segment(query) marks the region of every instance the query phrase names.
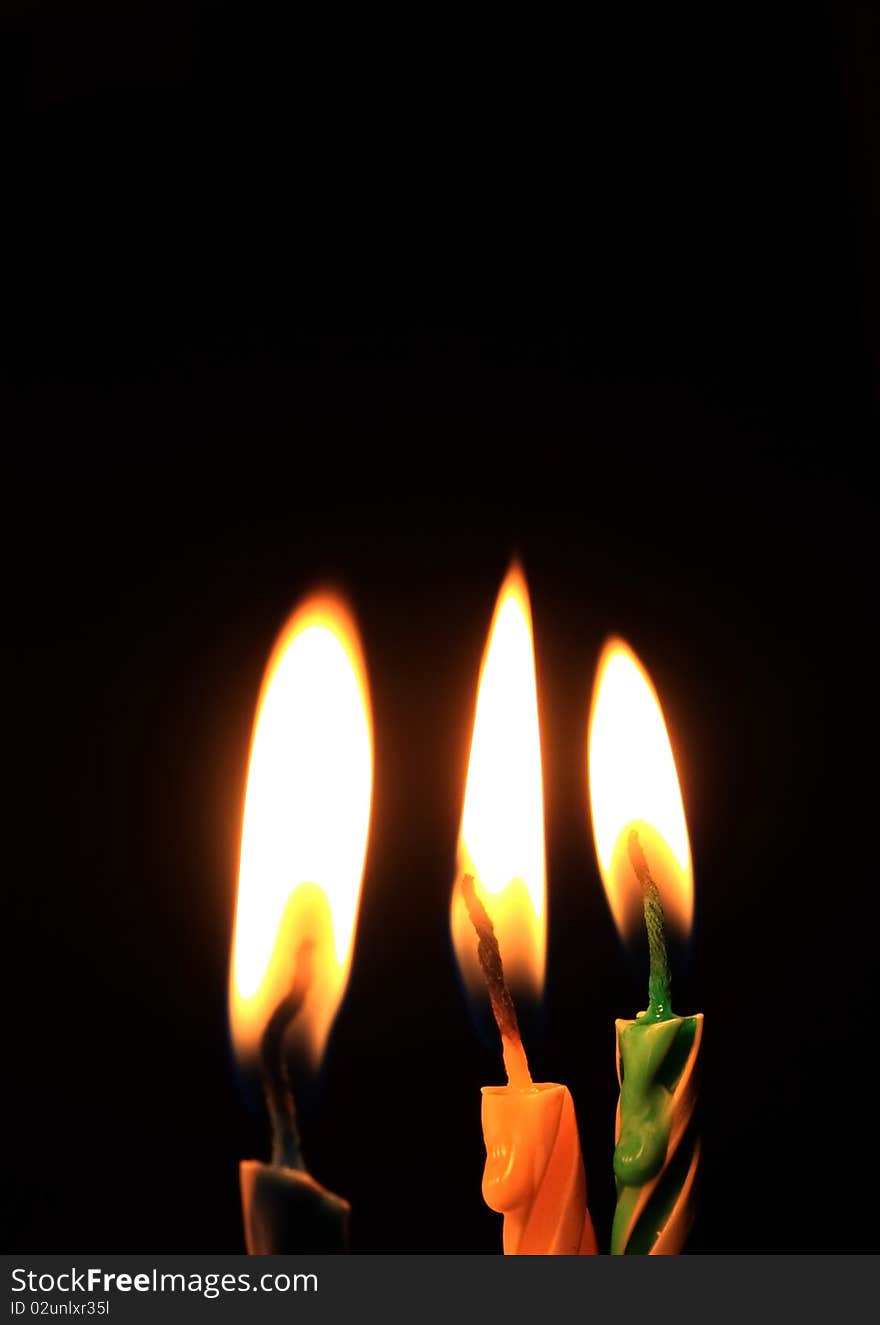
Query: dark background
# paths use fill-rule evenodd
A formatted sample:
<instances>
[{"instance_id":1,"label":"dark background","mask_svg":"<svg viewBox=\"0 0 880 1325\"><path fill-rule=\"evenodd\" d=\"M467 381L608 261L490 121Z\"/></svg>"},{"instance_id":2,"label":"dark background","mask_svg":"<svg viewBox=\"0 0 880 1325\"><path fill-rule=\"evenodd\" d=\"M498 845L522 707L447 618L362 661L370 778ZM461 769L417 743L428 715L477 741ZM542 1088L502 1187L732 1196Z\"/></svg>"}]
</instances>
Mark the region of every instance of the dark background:
<instances>
[{"instance_id":1,"label":"dark background","mask_svg":"<svg viewBox=\"0 0 880 1325\"><path fill-rule=\"evenodd\" d=\"M286 613L315 582L332 579L349 595L362 629L372 682L377 760L374 811L355 961L318 1094L303 1094L302 1125L312 1172L354 1201L354 1250L496 1250L501 1227L480 1200L479 1085L501 1079L497 1047L475 1036L457 982L445 926L477 671L495 595L512 553L522 556L533 595L545 768L551 928L544 1032L529 1043L536 1075L565 1081L575 1094L599 1239L606 1246L612 1209L613 1019L643 1006L645 972L620 949L601 891L589 832L583 764L592 672L604 636L623 632L652 671L677 750L697 870L697 921L691 963L676 966L677 1007L705 1011L703 1196L693 1248L712 1252L876 1250L876 1224L862 1208L878 1150L865 1101L874 1034L876 677L874 378L878 340L878 32L872 6L702 6L646 16L626 7L485 22L439 9L408 17L278 14L263 4L5 5L2 27L4 119L2 353L5 774L3 1244L28 1251L240 1251L237 1159L266 1152L263 1119L247 1110L226 1039L226 977L248 740L263 664Z\"/></svg>"}]
</instances>

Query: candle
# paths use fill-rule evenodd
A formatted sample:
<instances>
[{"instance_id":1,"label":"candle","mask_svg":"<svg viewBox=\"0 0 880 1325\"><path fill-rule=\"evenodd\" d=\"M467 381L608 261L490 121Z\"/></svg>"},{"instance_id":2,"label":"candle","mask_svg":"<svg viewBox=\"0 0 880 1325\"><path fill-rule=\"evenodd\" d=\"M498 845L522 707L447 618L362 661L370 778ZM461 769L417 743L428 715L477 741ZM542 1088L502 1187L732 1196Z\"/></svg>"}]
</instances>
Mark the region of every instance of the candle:
<instances>
[{"instance_id":1,"label":"candle","mask_svg":"<svg viewBox=\"0 0 880 1325\"><path fill-rule=\"evenodd\" d=\"M230 974L230 1018L235 1049L246 1072L260 1069L271 1126L271 1161L243 1160L240 1177L246 1247L250 1253L335 1252L346 1248L349 1203L324 1188L308 1173L302 1151L289 1069L291 1053L316 1070L345 990L350 967L368 833L373 771L371 715L366 673L355 624L341 602L326 593L309 599L286 623L267 666L254 725L245 799L237 902Z\"/></svg>"},{"instance_id":2,"label":"candle","mask_svg":"<svg viewBox=\"0 0 880 1325\"><path fill-rule=\"evenodd\" d=\"M633 1020L617 1020L617 1066L620 1090L615 1133L614 1170L618 1194L610 1246L613 1254L678 1254L684 1245L694 1217L694 1187L699 1157L699 1139L695 1124L696 1068L703 1031L703 1014L681 1017L673 1014L666 944L666 912L685 933L690 931L693 906L693 876L687 828L675 764L659 701L643 667L625 643L614 639L605 646L598 668L589 731L589 783L594 836L601 875L618 930L626 934L641 909L648 936L649 960L648 1007Z\"/></svg>"},{"instance_id":3,"label":"candle","mask_svg":"<svg viewBox=\"0 0 880 1325\"><path fill-rule=\"evenodd\" d=\"M593 1254L597 1247L586 1203L586 1183L572 1096L563 1084L533 1082L521 1039L511 987L536 996L543 986L546 942L546 891L541 760L531 616L526 585L520 570L513 568L501 588L481 670L458 851L458 886L453 889L451 924L454 944L463 975L476 999L488 995L501 1037L508 1084L482 1089L482 1122L486 1154L481 1193L489 1207L503 1215L504 1254Z\"/></svg>"}]
</instances>

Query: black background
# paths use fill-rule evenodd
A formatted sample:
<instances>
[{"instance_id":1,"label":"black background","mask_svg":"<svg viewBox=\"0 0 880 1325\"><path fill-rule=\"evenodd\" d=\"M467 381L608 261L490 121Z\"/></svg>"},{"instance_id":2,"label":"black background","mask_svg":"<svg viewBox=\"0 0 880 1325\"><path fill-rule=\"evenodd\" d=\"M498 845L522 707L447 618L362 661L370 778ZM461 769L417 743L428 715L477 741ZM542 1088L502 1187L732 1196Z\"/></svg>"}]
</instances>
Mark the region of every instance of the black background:
<instances>
[{"instance_id":1,"label":"black background","mask_svg":"<svg viewBox=\"0 0 880 1325\"><path fill-rule=\"evenodd\" d=\"M303 1091L301 1120L312 1172L353 1201L355 1251L496 1250L500 1223L480 1202L479 1085L500 1079L498 1048L476 1037L460 992L445 927L476 677L496 592L513 552L522 556L533 597L545 767L551 927L544 1031L529 1043L536 1075L565 1081L575 1093L599 1238L606 1246L612 1209L613 1019L642 1007L645 974L618 945L592 856L583 766L592 672L604 636L623 632L652 671L677 751L697 870L697 919L691 961L676 968L678 1008L705 1011L703 1194L695 1250L826 1251L876 1248L876 1223L862 1207L877 1147L866 1101L876 1017L868 1015L876 941L873 369L878 327L877 21L869 6L702 6L646 15L626 7L481 20L442 9L407 16L276 14L268 5L161 4L5 8L2 29L5 137L2 332L5 773L3 1243L29 1251L240 1251L237 1159L266 1152L261 1115L247 1110L227 1041L225 995L241 805L253 709L267 652L288 611L315 582L333 580L349 595L362 629L372 682L377 760L374 811L355 961L318 1092Z\"/></svg>"}]
</instances>

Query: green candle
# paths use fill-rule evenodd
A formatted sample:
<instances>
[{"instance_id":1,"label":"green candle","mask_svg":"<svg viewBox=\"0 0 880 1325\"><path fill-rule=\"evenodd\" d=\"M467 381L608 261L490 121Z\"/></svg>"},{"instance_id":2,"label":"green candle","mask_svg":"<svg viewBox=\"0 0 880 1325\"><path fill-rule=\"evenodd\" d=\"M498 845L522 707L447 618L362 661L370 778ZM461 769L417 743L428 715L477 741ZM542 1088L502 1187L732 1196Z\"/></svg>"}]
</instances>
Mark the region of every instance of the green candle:
<instances>
[{"instance_id":1,"label":"green candle","mask_svg":"<svg viewBox=\"0 0 880 1325\"><path fill-rule=\"evenodd\" d=\"M621 932L629 931L641 910L647 932L649 955L648 1005L634 1020L617 1020L617 1067L620 1086L614 1157L617 1202L611 1238L611 1254L676 1254L682 1250L692 1223L699 1144L694 1118L696 1099L695 1072L703 1030L703 1015L680 1017L673 1012L664 909L671 908L676 923L687 931L691 922L693 889L689 843L677 773L659 699L642 665L626 644L615 639L607 644L599 664L590 721L588 765L592 819L600 870L614 917Z\"/></svg>"},{"instance_id":2,"label":"green candle","mask_svg":"<svg viewBox=\"0 0 880 1325\"><path fill-rule=\"evenodd\" d=\"M672 1010L663 910L659 889L650 872L635 830L631 830L628 843L629 858L642 888L650 957L648 1008L633 1021L617 1021L618 1073L621 1088L617 1119L614 1169L618 1196L611 1239L611 1254L674 1254L682 1249L694 1217L694 1182L700 1146L693 1118L696 1099L694 1070L702 1034L702 1014L679 1018Z\"/></svg>"}]
</instances>

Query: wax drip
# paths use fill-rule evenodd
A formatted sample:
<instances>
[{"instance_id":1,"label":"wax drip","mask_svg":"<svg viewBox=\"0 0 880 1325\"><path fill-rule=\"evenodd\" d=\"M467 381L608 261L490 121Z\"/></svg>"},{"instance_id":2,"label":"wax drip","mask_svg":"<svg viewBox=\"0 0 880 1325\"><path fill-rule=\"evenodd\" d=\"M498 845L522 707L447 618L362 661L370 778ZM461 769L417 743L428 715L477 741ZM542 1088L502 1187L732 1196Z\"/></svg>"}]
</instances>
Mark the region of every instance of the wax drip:
<instances>
[{"instance_id":1,"label":"wax drip","mask_svg":"<svg viewBox=\"0 0 880 1325\"><path fill-rule=\"evenodd\" d=\"M649 1006L645 1015L645 1020L662 1021L674 1016L671 1006L671 980L666 945L663 908L658 887L651 873L639 840L638 832L633 828L628 836L628 851L630 862L642 889L645 919L649 948Z\"/></svg>"},{"instance_id":2,"label":"wax drip","mask_svg":"<svg viewBox=\"0 0 880 1325\"><path fill-rule=\"evenodd\" d=\"M473 875L465 874L461 880L461 890L470 918L478 935L478 958L486 983L495 1020L502 1038L502 1051L509 1084L520 1089L529 1089L533 1084L521 1038L514 1004L504 974L502 957L492 921L476 892Z\"/></svg>"},{"instance_id":3,"label":"wax drip","mask_svg":"<svg viewBox=\"0 0 880 1325\"><path fill-rule=\"evenodd\" d=\"M301 943L296 956L294 975L289 991L277 1005L265 1028L260 1044L260 1059L263 1084L272 1128L272 1152L271 1163L275 1166L305 1171L305 1164L302 1157L296 1109L284 1046L287 1031L303 1004L311 984L314 942L307 939Z\"/></svg>"}]
</instances>

